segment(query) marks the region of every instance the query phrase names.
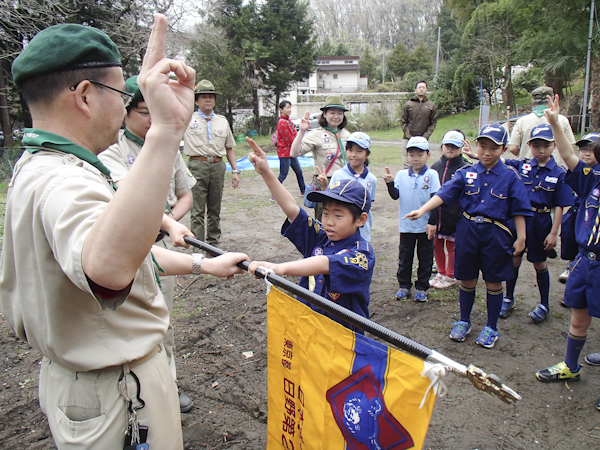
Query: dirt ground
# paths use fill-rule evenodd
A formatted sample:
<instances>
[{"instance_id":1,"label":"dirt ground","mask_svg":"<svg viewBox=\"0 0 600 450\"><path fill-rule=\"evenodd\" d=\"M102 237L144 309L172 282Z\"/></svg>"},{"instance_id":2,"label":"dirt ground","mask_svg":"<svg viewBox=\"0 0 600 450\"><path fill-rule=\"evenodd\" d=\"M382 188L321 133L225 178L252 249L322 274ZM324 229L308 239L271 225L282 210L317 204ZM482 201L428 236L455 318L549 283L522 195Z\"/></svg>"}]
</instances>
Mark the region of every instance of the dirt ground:
<instances>
[{"instance_id":1,"label":"dirt ground","mask_svg":"<svg viewBox=\"0 0 600 450\"><path fill-rule=\"evenodd\" d=\"M533 266L524 261L518 286L516 309L508 319L499 319L500 339L492 350L475 345L476 337L486 321L483 284L478 285L477 299L472 318L474 331L464 343L457 343L447 338L453 322L459 319L458 293L456 287L443 291L430 290L428 303L393 300L396 289L398 205L387 194L382 178L384 167L370 167L379 180L378 195L373 207L374 221L372 240L377 258L371 289L371 319L467 365L472 363L489 373L495 373L524 398L511 406L473 388L467 380L451 375L447 377L448 396L437 400L424 448L431 449L587 449L600 447L600 414L595 407L600 388L600 367L584 366L581 382L544 384L535 379L534 372L562 360L570 318L570 311L558 305L565 287L556 280L567 264L559 260L550 260L551 284L551 314L543 324L535 325L526 315L539 301ZM267 402L266 369L266 302L264 282L244 275L229 281L209 277L179 277L172 318L176 332L177 365L181 389L194 400L194 408L182 417L185 449L262 449L266 447ZM0 316L0 448L55 449L45 418L38 405L39 353L17 339L4 319ZM238 191L227 187L224 196L222 249L246 252L250 258L278 262L299 258L297 251L279 232L284 216L276 204L269 201L269 193L255 172L243 172ZM599 350L598 321L593 321L584 353ZM299 192L292 173L284 183L293 194ZM252 350L254 357L247 359L241 354ZM304 169L307 182L312 169Z\"/></svg>"}]
</instances>

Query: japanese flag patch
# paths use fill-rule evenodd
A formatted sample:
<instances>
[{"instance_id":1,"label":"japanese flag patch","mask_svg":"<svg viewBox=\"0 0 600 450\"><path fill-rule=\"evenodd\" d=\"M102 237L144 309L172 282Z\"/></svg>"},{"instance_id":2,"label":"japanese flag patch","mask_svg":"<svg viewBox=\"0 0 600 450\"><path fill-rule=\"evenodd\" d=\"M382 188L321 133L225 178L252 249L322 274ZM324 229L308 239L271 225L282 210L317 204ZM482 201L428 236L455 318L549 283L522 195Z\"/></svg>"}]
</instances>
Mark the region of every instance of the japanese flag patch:
<instances>
[{"instance_id":1,"label":"japanese flag patch","mask_svg":"<svg viewBox=\"0 0 600 450\"><path fill-rule=\"evenodd\" d=\"M466 174L466 178L469 179L476 179L478 175L476 172L467 172Z\"/></svg>"}]
</instances>

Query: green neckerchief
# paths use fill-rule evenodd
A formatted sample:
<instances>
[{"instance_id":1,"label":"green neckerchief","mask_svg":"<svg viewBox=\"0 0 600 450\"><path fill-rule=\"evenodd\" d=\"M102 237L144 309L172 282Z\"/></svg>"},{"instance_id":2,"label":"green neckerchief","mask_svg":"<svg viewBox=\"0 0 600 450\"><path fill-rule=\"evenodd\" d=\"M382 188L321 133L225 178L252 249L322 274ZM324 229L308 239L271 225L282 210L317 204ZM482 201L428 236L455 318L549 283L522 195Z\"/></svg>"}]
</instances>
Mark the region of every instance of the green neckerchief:
<instances>
[{"instance_id":1,"label":"green neckerchief","mask_svg":"<svg viewBox=\"0 0 600 450\"><path fill-rule=\"evenodd\" d=\"M124 129L124 133L125 137L138 144L141 146L143 146L145 142L145 140L138 137L125 127ZM168 213L172 213L172 209L167 200L166 205L166 209L170 212Z\"/></svg>"},{"instance_id":2,"label":"green neckerchief","mask_svg":"<svg viewBox=\"0 0 600 450\"><path fill-rule=\"evenodd\" d=\"M539 106L535 106L532 110L532 114L533 112L537 117L541 117L544 115L544 111L549 108L548 107L547 105L537 105Z\"/></svg>"},{"instance_id":3,"label":"green neckerchief","mask_svg":"<svg viewBox=\"0 0 600 450\"><path fill-rule=\"evenodd\" d=\"M335 135L336 136L341 153L344 164L346 164L347 160L346 151L342 141L340 132L338 130L334 130L328 125L323 128L328 131L329 131Z\"/></svg>"},{"instance_id":4,"label":"green neckerchief","mask_svg":"<svg viewBox=\"0 0 600 450\"><path fill-rule=\"evenodd\" d=\"M125 127L124 130L124 135L129 139L138 144L142 146L144 145L145 141L134 134Z\"/></svg>"},{"instance_id":5,"label":"green neckerchief","mask_svg":"<svg viewBox=\"0 0 600 450\"><path fill-rule=\"evenodd\" d=\"M57 150L65 153L72 154L82 160L87 162L95 167L102 172L105 176L110 177L110 171L98 158L95 154L84 148L61 136L42 130L30 128L25 128L22 143L26 146L34 146L43 148L26 148L30 153L34 154L46 148Z\"/></svg>"},{"instance_id":6,"label":"green neckerchief","mask_svg":"<svg viewBox=\"0 0 600 450\"><path fill-rule=\"evenodd\" d=\"M155 266L154 269L155 277L158 285L162 290L162 287L159 274L158 272L160 272L166 275L166 271L160 266L153 253L151 251L151 254L152 260Z\"/></svg>"}]
</instances>

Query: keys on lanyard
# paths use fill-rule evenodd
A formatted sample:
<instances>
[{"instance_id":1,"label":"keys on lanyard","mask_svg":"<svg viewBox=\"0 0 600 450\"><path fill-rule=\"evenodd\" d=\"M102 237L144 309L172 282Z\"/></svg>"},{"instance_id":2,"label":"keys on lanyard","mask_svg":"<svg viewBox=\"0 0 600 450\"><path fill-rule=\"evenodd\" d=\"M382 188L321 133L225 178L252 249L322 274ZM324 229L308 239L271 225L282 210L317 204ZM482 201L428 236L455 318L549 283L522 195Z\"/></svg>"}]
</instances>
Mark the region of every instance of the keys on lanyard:
<instances>
[{"instance_id":1,"label":"keys on lanyard","mask_svg":"<svg viewBox=\"0 0 600 450\"><path fill-rule=\"evenodd\" d=\"M137 411L145 407L145 402L140 396L141 389L139 380L135 372L129 371L129 375L134 379L137 388L136 393L136 399L139 404L134 407L133 404L133 400L127 394L127 387L126 376L124 372L121 373L118 383L121 396L124 398L127 404L129 417L128 422L128 428L125 435L124 450L149 450L149 446L146 442L148 433L148 427L146 426L140 425L137 419Z\"/></svg>"}]
</instances>

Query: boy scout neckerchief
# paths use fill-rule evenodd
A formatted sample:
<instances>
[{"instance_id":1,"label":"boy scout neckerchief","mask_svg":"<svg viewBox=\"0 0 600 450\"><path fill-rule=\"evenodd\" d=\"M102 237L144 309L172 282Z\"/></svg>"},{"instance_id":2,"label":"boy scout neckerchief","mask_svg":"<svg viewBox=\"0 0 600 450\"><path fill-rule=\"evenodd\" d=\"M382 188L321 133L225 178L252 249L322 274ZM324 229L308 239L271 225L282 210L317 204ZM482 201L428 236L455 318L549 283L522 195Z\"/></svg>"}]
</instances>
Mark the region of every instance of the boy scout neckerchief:
<instances>
[{"instance_id":1,"label":"boy scout neckerchief","mask_svg":"<svg viewBox=\"0 0 600 450\"><path fill-rule=\"evenodd\" d=\"M31 148L27 147L27 151L34 154L46 148L54 149L66 153L71 154L92 165L102 172L105 176L110 177L110 171L98 158L98 157L88 150L61 136L42 130L30 128L25 128L22 143L26 146L34 146L43 148Z\"/></svg>"},{"instance_id":2,"label":"boy scout neckerchief","mask_svg":"<svg viewBox=\"0 0 600 450\"><path fill-rule=\"evenodd\" d=\"M206 119L207 130L209 143L210 145L212 142L212 134L211 119L215 116L214 111L212 112L210 116L208 116L198 109L198 113L202 118Z\"/></svg>"},{"instance_id":3,"label":"boy scout neckerchief","mask_svg":"<svg viewBox=\"0 0 600 450\"><path fill-rule=\"evenodd\" d=\"M127 138L136 143L142 146L144 145L145 141L134 134L125 127L124 130L124 134Z\"/></svg>"},{"instance_id":4,"label":"boy scout neckerchief","mask_svg":"<svg viewBox=\"0 0 600 450\"><path fill-rule=\"evenodd\" d=\"M342 154L342 158L344 163L347 163L347 160L346 151L341 138L341 135L338 130L334 130L328 125L323 128L328 131L329 131L335 135L336 136L339 148Z\"/></svg>"},{"instance_id":5,"label":"boy scout neckerchief","mask_svg":"<svg viewBox=\"0 0 600 450\"><path fill-rule=\"evenodd\" d=\"M532 110L532 114L533 112L537 117L541 117L544 115L544 111L549 108L548 107L547 105L537 105L539 106L535 106Z\"/></svg>"}]
</instances>

